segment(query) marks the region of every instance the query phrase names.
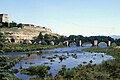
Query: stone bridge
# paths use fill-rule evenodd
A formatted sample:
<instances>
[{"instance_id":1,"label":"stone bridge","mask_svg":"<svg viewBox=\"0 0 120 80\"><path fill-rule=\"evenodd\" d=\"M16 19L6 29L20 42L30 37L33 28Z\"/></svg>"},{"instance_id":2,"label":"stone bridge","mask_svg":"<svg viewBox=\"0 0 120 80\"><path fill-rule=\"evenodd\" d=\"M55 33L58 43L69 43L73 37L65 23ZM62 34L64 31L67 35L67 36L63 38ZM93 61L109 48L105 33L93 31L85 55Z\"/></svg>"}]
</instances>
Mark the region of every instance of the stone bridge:
<instances>
[{"instance_id":1,"label":"stone bridge","mask_svg":"<svg viewBox=\"0 0 120 80\"><path fill-rule=\"evenodd\" d=\"M87 42L82 40L72 41L69 40L67 41L62 42L65 44L63 45L70 46L71 43L75 43L77 47L78 46L83 46L84 42L85 43ZM94 40L92 41L86 41L89 42L91 44L93 45L91 46L99 46L97 45L101 42L104 42L108 45L106 46L111 46L113 42L114 43L115 42L109 41L111 40L105 41ZM115 44L116 44L117 43L115 43Z\"/></svg>"}]
</instances>

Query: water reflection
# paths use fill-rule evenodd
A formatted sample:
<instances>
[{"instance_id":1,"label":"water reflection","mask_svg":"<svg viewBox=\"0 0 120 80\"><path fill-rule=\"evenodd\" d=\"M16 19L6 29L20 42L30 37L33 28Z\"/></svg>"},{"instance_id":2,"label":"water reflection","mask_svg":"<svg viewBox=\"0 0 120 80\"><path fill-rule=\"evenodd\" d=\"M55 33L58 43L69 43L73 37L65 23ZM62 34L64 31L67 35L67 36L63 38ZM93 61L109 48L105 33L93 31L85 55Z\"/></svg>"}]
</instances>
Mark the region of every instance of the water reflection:
<instances>
[{"instance_id":1,"label":"water reflection","mask_svg":"<svg viewBox=\"0 0 120 80\"><path fill-rule=\"evenodd\" d=\"M49 70L49 74L50 72L54 77L59 70L60 70L62 65L66 65L67 68L70 68L77 67L79 64L86 65L90 63L91 64L97 64L101 63L101 62L106 60L113 59L113 57L105 54L103 53L93 53L87 52L83 52L80 50L86 47L77 47L73 46L75 47L59 48L48 50L46 50L42 51L47 53L42 55L33 54L28 57L27 57L23 60L18 63L13 67L12 68L12 69L16 68L16 69L20 70L20 66L22 65L22 68L29 68L27 67L31 66L44 65L49 66L52 68ZM23 80L27 80L29 78L33 76L31 76L18 73L16 74L15 74L18 78L22 78Z\"/></svg>"},{"instance_id":2,"label":"water reflection","mask_svg":"<svg viewBox=\"0 0 120 80\"><path fill-rule=\"evenodd\" d=\"M106 48L107 47L107 43L103 42L100 42L98 45L99 48Z\"/></svg>"}]
</instances>

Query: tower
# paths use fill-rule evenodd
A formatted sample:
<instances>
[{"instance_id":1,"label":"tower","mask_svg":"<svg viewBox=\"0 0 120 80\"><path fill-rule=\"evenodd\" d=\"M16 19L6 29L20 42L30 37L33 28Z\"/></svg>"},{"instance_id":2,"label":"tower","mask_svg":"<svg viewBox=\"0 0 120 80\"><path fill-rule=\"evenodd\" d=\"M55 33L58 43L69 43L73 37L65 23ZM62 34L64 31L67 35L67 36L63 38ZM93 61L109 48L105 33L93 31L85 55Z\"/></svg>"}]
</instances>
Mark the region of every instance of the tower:
<instances>
[{"instance_id":1,"label":"tower","mask_svg":"<svg viewBox=\"0 0 120 80\"><path fill-rule=\"evenodd\" d=\"M0 14L0 23L5 22L9 23L7 22L9 22L8 18L8 14Z\"/></svg>"}]
</instances>

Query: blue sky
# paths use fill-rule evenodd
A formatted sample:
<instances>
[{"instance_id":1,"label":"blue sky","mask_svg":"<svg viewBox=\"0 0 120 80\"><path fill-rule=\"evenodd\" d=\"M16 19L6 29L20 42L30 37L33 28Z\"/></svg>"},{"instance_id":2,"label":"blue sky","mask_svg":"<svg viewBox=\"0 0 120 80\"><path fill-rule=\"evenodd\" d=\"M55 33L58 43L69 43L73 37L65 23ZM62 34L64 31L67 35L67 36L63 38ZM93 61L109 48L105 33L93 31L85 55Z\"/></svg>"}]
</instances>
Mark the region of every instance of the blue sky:
<instances>
[{"instance_id":1,"label":"blue sky","mask_svg":"<svg viewBox=\"0 0 120 80\"><path fill-rule=\"evenodd\" d=\"M0 13L6 13L9 15L10 21L20 22L25 23L30 23L38 25L43 26L50 28L54 31L62 35L69 35L71 34L88 36L101 35L120 35L120 4L120 0L1 0L0 3Z\"/></svg>"}]
</instances>

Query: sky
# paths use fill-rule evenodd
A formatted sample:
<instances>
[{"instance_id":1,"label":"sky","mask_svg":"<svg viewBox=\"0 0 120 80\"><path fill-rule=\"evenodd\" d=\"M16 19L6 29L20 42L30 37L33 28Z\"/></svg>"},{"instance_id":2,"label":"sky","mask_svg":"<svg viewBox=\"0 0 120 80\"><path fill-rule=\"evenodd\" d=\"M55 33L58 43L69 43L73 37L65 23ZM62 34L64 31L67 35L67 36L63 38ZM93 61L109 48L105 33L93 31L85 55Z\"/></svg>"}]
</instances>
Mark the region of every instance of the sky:
<instances>
[{"instance_id":1,"label":"sky","mask_svg":"<svg viewBox=\"0 0 120 80\"><path fill-rule=\"evenodd\" d=\"M9 15L9 20L12 21L19 23L29 23L46 27L51 29L61 35L67 35L65 36L74 35L92 36L103 35L120 35L120 0L1 0L0 3L0 13L5 13Z\"/></svg>"}]
</instances>

